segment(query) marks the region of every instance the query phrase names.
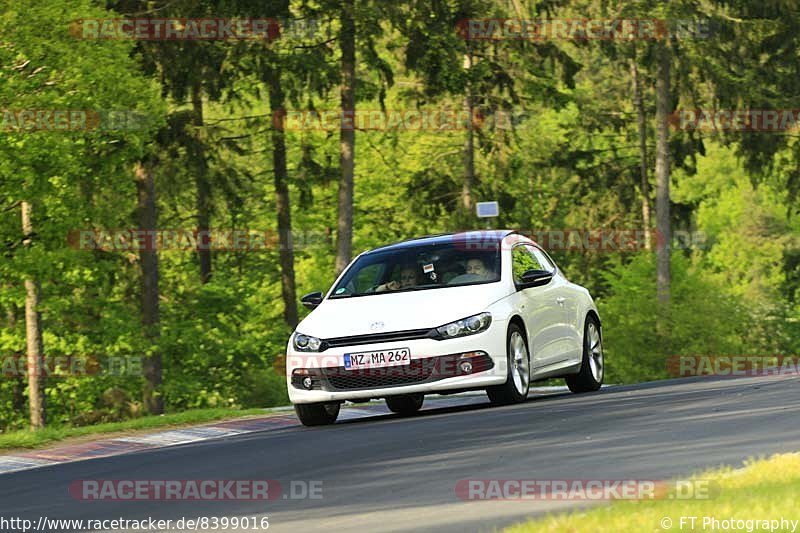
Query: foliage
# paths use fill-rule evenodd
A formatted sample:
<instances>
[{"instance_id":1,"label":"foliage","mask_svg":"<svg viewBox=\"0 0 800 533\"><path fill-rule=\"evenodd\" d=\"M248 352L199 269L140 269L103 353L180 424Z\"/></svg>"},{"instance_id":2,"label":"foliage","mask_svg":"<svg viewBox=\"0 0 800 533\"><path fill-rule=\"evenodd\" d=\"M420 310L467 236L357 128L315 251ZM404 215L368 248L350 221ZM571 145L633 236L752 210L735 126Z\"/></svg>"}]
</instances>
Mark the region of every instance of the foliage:
<instances>
[{"instance_id":1,"label":"foliage","mask_svg":"<svg viewBox=\"0 0 800 533\"><path fill-rule=\"evenodd\" d=\"M737 355L741 353L752 353L744 342L750 317L744 311L741 299L725 292L722 286L706 279L682 255L675 255L672 261L673 293L668 310L659 310L656 301L655 254L635 256L627 265L620 263L606 273L609 295L598 302L602 318L608 370L607 379L612 383L623 383L670 377L668 369L669 358L685 355ZM667 334L658 332L657 319L662 311L667 317Z\"/></svg>"},{"instance_id":2,"label":"foliage","mask_svg":"<svg viewBox=\"0 0 800 533\"><path fill-rule=\"evenodd\" d=\"M338 1L115 2L4 0L0 17L0 109L77 109L132 112L135 128L0 133L0 361L26 354L23 280L39 280L45 355L49 356L134 357L162 353L166 409L265 407L287 402L280 363L290 331L284 322L278 249L214 251L212 280L200 282L197 252L165 249L159 253L160 337L154 341L141 333L141 259L129 250L77 250L67 237L76 230L136 227L135 162L153 156L160 228L192 230L197 222L198 168L207 174L212 228L260 230L273 242L277 225L269 82L279 80L288 111L336 110L339 106ZM715 32L706 39L673 39L676 104L685 107L796 108L796 30L800 16L756 2L624 2L583 0L528 3L480 0L423 0L394 4L357 0L357 102L360 110L459 112L469 95L483 121L475 131L473 200L499 200L502 214L491 225L531 231L640 229L642 221L638 132L629 71L631 60L638 66L648 123L646 166L653 171L653 42L571 40L466 42L456 31L465 18L710 18ZM552 249L552 255L571 280L587 286L598 299L608 358L609 383L668 377L664 359L674 355L800 353L800 219L796 207L798 142L796 135L676 131L671 135L673 227L705 237L673 253L672 303L667 310L656 307L654 253ZM478 226L478 220L461 210L466 124L442 128L377 127L356 131L354 253L400 239ZM326 289L333 282L340 146L338 129L285 129L297 294ZM275 41L151 42L76 39L68 30L75 19L134 17L279 17L285 24L302 23L312 31L288 32ZM86 425L141 417L142 375L58 376L45 380L50 424ZM0 382L0 431L22 428L27 420L24 376L6 375ZM32 203L35 235L30 246L22 246L19 201ZM202 98L203 125L190 101L193 90Z\"/></svg>"}]
</instances>

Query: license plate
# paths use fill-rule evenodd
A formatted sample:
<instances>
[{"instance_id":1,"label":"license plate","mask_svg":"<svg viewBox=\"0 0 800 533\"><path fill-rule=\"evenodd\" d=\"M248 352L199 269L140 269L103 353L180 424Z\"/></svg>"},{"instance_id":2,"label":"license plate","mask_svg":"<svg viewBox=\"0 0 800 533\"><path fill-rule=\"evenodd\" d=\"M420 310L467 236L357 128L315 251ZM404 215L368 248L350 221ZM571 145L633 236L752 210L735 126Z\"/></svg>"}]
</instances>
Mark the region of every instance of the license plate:
<instances>
[{"instance_id":1,"label":"license plate","mask_svg":"<svg viewBox=\"0 0 800 533\"><path fill-rule=\"evenodd\" d=\"M344 366L346 370L410 365L410 349L406 348L399 348L397 349L352 353L344 355Z\"/></svg>"}]
</instances>

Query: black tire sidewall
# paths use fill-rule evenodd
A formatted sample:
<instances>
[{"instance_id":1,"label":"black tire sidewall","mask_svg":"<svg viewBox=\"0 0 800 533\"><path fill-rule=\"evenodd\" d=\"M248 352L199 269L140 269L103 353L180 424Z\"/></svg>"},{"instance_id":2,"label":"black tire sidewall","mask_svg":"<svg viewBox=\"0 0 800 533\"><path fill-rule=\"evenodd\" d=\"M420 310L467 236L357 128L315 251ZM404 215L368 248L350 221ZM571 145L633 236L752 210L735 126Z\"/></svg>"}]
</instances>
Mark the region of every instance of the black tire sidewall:
<instances>
[{"instance_id":1,"label":"black tire sidewall","mask_svg":"<svg viewBox=\"0 0 800 533\"><path fill-rule=\"evenodd\" d=\"M598 391L602 386L602 383L605 376L605 354L603 354L603 374L599 382L595 379L592 373L589 361L590 356L590 350L587 340L588 329L591 322L596 327L599 335L602 349L602 331L598 320L592 316L588 316L585 322L582 340L582 355L581 366L579 372L567 378L567 382L568 388L573 392L578 393Z\"/></svg>"},{"instance_id":2,"label":"black tire sidewall","mask_svg":"<svg viewBox=\"0 0 800 533\"><path fill-rule=\"evenodd\" d=\"M593 324L597 330L600 341L601 352L602 350L602 334L598 321L591 316L587 318L584 328L583 345L583 366L582 371L586 371L586 378L596 385L598 389L602 386L603 379L605 375L604 362L603 363L603 374L599 382L595 379L590 366L589 360L591 356L588 342L588 333L589 325Z\"/></svg>"},{"instance_id":3,"label":"black tire sidewall","mask_svg":"<svg viewBox=\"0 0 800 533\"><path fill-rule=\"evenodd\" d=\"M424 402L424 394L420 393L411 394L385 398L388 407L393 412L400 414L413 414L420 410Z\"/></svg>"},{"instance_id":4,"label":"black tire sidewall","mask_svg":"<svg viewBox=\"0 0 800 533\"><path fill-rule=\"evenodd\" d=\"M294 408L297 416L303 425L310 426L328 425L335 423L339 413L341 405L335 401L330 403L304 404L295 404Z\"/></svg>"},{"instance_id":5,"label":"black tire sidewall","mask_svg":"<svg viewBox=\"0 0 800 533\"><path fill-rule=\"evenodd\" d=\"M515 401L519 402L524 400L528 395L530 388L530 351L524 330L513 322L508 328L506 345L507 357L507 381L506 385L509 391L513 396ZM526 390L524 394L519 392L514 384L512 372L513 362L513 357L511 343L511 339L514 332L519 333L525 346L528 366L528 380L526 386Z\"/></svg>"}]
</instances>

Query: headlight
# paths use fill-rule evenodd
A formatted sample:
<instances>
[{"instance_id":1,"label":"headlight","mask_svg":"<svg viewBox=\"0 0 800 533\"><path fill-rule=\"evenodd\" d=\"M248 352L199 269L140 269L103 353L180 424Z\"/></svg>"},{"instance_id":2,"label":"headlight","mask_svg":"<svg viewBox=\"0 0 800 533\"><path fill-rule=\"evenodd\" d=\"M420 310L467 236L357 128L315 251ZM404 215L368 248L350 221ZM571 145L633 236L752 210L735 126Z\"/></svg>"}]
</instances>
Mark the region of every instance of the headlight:
<instances>
[{"instance_id":1,"label":"headlight","mask_svg":"<svg viewBox=\"0 0 800 533\"><path fill-rule=\"evenodd\" d=\"M322 344L321 340L315 337L297 333L293 336L293 344L295 349L299 351L311 352L315 352L319 350Z\"/></svg>"},{"instance_id":2,"label":"headlight","mask_svg":"<svg viewBox=\"0 0 800 533\"><path fill-rule=\"evenodd\" d=\"M487 330L491 323L491 313L485 312L462 319L442 326L436 329L441 339L446 339L475 334Z\"/></svg>"}]
</instances>

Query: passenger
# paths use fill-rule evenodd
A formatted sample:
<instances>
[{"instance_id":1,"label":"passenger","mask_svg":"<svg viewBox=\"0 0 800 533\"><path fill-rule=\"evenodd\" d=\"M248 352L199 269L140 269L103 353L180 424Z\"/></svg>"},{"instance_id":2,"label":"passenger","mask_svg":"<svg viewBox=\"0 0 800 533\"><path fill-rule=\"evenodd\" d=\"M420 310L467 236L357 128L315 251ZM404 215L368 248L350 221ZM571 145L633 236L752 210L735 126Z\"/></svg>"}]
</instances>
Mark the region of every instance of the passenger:
<instances>
[{"instance_id":1,"label":"passenger","mask_svg":"<svg viewBox=\"0 0 800 533\"><path fill-rule=\"evenodd\" d=\"M470 274L478 276L486 281L491 278L495 275L491 270L487 269L484 263L481 259L476 258L472 258L467 261L466 266L466 274Z\"/></svg>"}]
</instances>

